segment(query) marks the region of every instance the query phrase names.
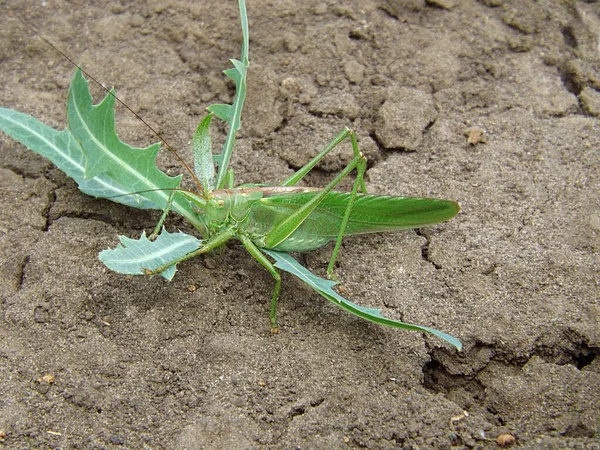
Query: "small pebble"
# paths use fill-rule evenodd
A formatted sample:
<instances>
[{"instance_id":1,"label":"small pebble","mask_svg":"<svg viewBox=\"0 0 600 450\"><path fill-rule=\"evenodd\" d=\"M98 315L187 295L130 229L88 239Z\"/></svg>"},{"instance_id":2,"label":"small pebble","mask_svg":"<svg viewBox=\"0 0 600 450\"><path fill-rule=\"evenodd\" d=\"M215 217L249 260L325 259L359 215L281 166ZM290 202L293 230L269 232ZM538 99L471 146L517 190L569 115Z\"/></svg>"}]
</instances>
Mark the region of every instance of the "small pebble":
<instances>
[{"instance_id":1,"label":"small pebble","mask_svg":"<svg viewBox=\"0 0 600 450\"><path fill-rule=\"evenodd\" d=\"M516 440L516 439L513 435L506 433L498 436L496 440L497 444L501 447L508 447L512 445Z\"/></svg>"}]
</instances>

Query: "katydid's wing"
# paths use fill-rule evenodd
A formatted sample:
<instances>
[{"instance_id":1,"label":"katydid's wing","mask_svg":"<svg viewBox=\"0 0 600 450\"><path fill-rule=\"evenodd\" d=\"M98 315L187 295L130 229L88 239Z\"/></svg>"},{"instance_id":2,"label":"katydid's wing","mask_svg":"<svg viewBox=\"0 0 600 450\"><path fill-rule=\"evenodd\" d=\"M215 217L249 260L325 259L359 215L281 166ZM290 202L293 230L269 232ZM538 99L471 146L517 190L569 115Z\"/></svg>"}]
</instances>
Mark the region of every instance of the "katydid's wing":
<instances>
[{"instance_id":1,"label":"katydid's wing","mask_svg":"<svg viewBox=\"0 0 600 450\"><path fill-rule=\"evenodd\" d=\"M427 327L397 321L383 317L380 310L376 308L369 308L360 306L339 295L333 288L336 283L332 281L318 277L303 266L289 254L285 253L260 249L275 260L275 266L296 276L306 283L318 293L336 305L357 316L375 323L382 325L409 330L426 332L434 335L444 340L454 346L460 351L462 347L460 340L441 331Z\"/></svg>"},{"instance_id":2,"label":"katydid's wing","mask_svg":"<svg viewBox=\"0 0 600 450\"><path fill-rule=\"evenodd\" d=\"M459 212L459 206L456 202L436 199L371 195L359 194L356 198L345 234L349 235L410 229L438 223L451 219ZM351 195L347 193L334 191L328 194L320 204L296 230L283 242L277 246L276 251L302 251L317 248L336 238ZM279 189L261 199L259 208L275 211L280 215L290 216L319 192L312 190L304 192L285 193Z\"/></svg>"}]
</instances>

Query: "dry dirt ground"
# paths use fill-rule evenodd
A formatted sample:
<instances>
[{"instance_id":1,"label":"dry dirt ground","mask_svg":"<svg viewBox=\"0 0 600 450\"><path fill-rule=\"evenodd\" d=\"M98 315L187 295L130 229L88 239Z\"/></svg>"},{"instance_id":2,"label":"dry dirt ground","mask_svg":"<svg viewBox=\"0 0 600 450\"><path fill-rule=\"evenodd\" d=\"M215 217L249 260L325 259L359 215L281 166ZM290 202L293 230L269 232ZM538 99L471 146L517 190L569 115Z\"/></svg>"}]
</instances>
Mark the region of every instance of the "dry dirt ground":
<instances>
[{"instance_id":1,"label":"dry dirt ground","mask_svg":"<svg viewBox=\"0 0 600 450\"><path fill-rule=\"evenodd\" d=\"M360 304L381 307L388 316L441 329L462 339L465 348L459 353L435 337L372 325L337 309L294 278L285 275L279 309L280 335L269 336L268 305L274 280L235 242L222 254L181 263L174 281L125 276L108 271L97 258L98 251L116 245L119 233L134 237L153 227L159 216L87 197L55 167L2 134L0 138L0 295L0 447L86 449L339 448L400 449L497 448L496 438L505 432L516 437L515 447L598 449L600 409L599 251L600 247L600 2L575 0L352 0L248 0L251 41L249 96L233 164L240 182L278 182L304 163L345 126L354 128L370 161L366 180L371 193L448 198L459 201L463 211L451 222L414 231L346 239L337 270L349 297ZM233 90L221 73L241 45L236 2L180 1L117 2L3 1L0 27L1 105L29 113L53 126L64 127L67 89L74 68L14 17L22 17L128 103L188 159L190 138L208 103L231 101ZM116 117L124 141L144 147L157 139L122 107ZM311 185L321 185L350 158L347 145L310 176ZM323 275L331 248L300 257L314 272ZM159 164L173 174L183 171L175 159L164 151ZM170 230L190 228L173 216L167 224Z\"/></svg>"}]
</instances>

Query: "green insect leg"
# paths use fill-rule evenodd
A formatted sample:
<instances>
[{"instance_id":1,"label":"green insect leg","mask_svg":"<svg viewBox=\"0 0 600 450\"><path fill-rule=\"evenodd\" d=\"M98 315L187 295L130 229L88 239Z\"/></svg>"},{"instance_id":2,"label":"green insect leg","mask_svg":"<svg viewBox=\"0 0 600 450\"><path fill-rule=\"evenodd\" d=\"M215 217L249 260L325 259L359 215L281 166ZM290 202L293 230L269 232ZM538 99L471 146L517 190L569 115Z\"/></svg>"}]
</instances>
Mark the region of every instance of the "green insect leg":
<instances>
[{"instance_id":1,"label":"green insect leg","mask_svg":"<svg viewBox=\"0 0 600 450\"><path fill-rule=\"evenodd\" d=\"M323 189L321 193L282 223L268 236L266 241L268 245L273 246L288 237L309 215L332 189L353 170L357 168L357 175L353 185L350 198L340 225L339 231L327 271L328 278L335 279L334 271L335 263L341 247L342 239L346 230L355 200L359 189L366 194L366 188L364 180L364 174L366 170L366 159L359 149L355 133L346 127L341 133L307 164L282 183L283 186L294 186L331 151L346 138L350 137L354 156L353 160Z\"/></svg>"},{"instance_id":2,"label":"green insect leg","mask_svg":"<svg viewBox=\"0 0 600 450\"><path fill-rule=\"evenodd\" d=\"M170 210L176 191L177 190L172 190L168 198L165 208L161 217L154 230L150 236L149 235L149 240L153 241L159 234L162 229L162 227Z\"/></svg>"},{"instance_id":3,"label":"green insect leg","mask_svg":"<svg viewBox=\"0 0 600 450\"><path fill-rule=\"evenodd\" d=\"M290 236L307 218L321 203L328 193L332 191L337 184L347 176L359 165L360 161L364 159L364 156L360 155L354 158L330 183L321 190L317 194L284 220L279 223L278 226L265 235L264 243L265 248L274 248Z\"/></svg>"},{"instance_id":4,"label":"green insect leg","mask_svg":"<svg viewBox=\"0 0 600 450\"><path fill-rule=\"evenodd\" d=\"M252 241L247 236L236 236L242 243L246 249L262 266L266 268L273 277L276 282L271 301L270 313L271 333L276 335L279 331L276 316L276 306L279 295L281 284L281 276L274 266Z\"/></svg>"},{"instance_id":5,"label":"green insect leg","mask_svg":"<svg viewBox=\"0 0 600 450\"><path fill-rule=\"evenodd\" d=\"M337 256L340 250L343 237L345 233L359 188L366 194L366 189L364 181L364 174L366 170L366 166L367 162L360 152L356 138L354 133L351 133L350 136L355 157L359 154L360 158L357 164L357 175L352 188L350 199L346 208L345 214L341 224L336 242L327 270L327 276L329 279L338 280L334 273L334 269Z\"/></svg>"},{"instance_id":6,"label":"green insect leg","mask_svg":"<svg viewBox=\"0 0 600 450\"><path fill-rule=\"evenodd\" d=\"M329 153L342 142L349 137L351 138L354 153L354 157L363 157L358 148L354 132L348 128L346 128L341 132L310 161L291 176L280 184L282 186L294 186L301 180ZM366 193L366 187L362 178L360 187L362 192Z\"/></svg>"},{"instance_id":7,"label":"green insect leg","mask_svg":"<svg viewBox=\"0 0 600 450\"><path fill-rule=\"evenodd\" d=\"M180 258L169 262L169 263L152 270L148 269L143 269L146 275L155 275L160 273L172 266L191 258L210 251L219 247L233 237L233 232L227 229L225 232L212 236L203 246L196 250L187 254Z\"/></svg>"},{"instance_id":8,"label":"green insect leg","mask_svg":"<svg viewBox=\"0 0 600 450\"><path fill-rule=\"evenodd\" d=\"M341 132L310 161L287 179L281 183L281 186L294 186L316 166L324 157L349 136L352 132L350 129L346 128Z\"/></svg>"}]
</instances>

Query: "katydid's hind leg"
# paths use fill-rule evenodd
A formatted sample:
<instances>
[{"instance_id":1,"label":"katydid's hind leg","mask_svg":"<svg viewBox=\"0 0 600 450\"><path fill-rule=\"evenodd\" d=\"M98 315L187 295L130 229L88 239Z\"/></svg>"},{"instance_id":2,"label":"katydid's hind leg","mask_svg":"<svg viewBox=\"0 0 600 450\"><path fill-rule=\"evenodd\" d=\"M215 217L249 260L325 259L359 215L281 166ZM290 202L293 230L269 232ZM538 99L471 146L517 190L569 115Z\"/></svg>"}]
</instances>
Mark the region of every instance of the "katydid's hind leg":
<instances>
[{"instance_id":1,"label":"katydid's hind leg","mask_svg":"<svg viewBox=\"0 0 600 450\"><path fill-rule=\"evenodd\" d=\"M155 240L160 233L163 225L170 210L176 190L172 190L168 198L165 208L161 217L155 228L149 237L151 241Z\"/></svg>"},{"instance_id":2,"label":"katydid's hind leg","mask_svg":"<svg viewBox=\"0 0 600 450\"><path fill-rule=\"evenodd\" d=\"M347 176L356 168L357 174L345 212L338 233L334 250L327 271L328 278L334 278L333 269L341 246L341 242L349 221L353 206L359 190L366 193L364 178L367 162L365 156L360 152L355 134L347 128L342 132L323 151L303 168L283 183L284 186L294 185L322 158L345 138L350 137L354 156L351 162L326 186L314 197L302 206L294 213L279 223L278 227L267 234L265 240L266 248L273 248L285 240L318 206L326 196L330 192Z\"/></svg>"},{"instance_id":3,"label":"katydid's hind leg","mask_svg":"<svg viewBox=\"0 0 600 450\"><path fill-rule=\"evenodd\" d=\"M351 129L346 128L341 132L328 144L314 158L296 172L290 177L281 183L281 186L294 186L301 180L329 153L348 137L351 139L354 156L354 160L358 158L364 158L358 147L355 134ZM366 193L366 189L363 178L360 185L362 193Z\"/></svg>"},{"instance_id":4,"label":"katydid's hind leg","mask_svg":"<svg viewBox=\"0 0 600 450\"><path fill-rule=\"evenodd\" d=\"M262 266L266 268L276 281L271 301L270 312L269 318L270 316L271 334L278 334L279 330L276 317L276 306L279 295L281 284L281 276L272 263L268 259L250 239L244 236L240 236L238 237L246 249Z\"/></svg>"},{"instance_id":5,"label":"katydid's hind leg","mask_svg":"<svg viewBox=\"0 0 600 450\"><path fill-rule=\"evenodd\" d=\"M325 187L314 197L295 212L280 223L277 228L268 233L265 240L266 248L273 248L287 238L311 213L323 200L328 193L332 191L339 182L347 176L356 168L357 175L353 185L349 201L342 219L334 248L327 271L329 279L336 279L333 271L342 240L348 224L354 203L359 190L366 194L364 177L367 162L365 156L360 152L355 134L350 129L346 128L313 159L293 175L282 183L282 186L293 186L299 181L321 160L343 140L350 136L354 156L351 162Z\"/></svg>"},{"instance_id":6,"label":"katydid's hind leg","mask_svg":"<svg viewBox=\"0 0 600 450\"><path fill-rule=\"evenodd\" d=\"M354 204L359 189L364 193L366 193L366 188L364 180L364 176L366 169L367 161L365 157L360 153L355 135L353 133L350 135L354 153L360 156L360 159L357 165L357 175L353 185L349 201L345 211L336 241L327 270L327 278L338 281L334 271L334 269L336 260L341 247L342 240L346 230Z\"/></svg>"}]
</instances>

